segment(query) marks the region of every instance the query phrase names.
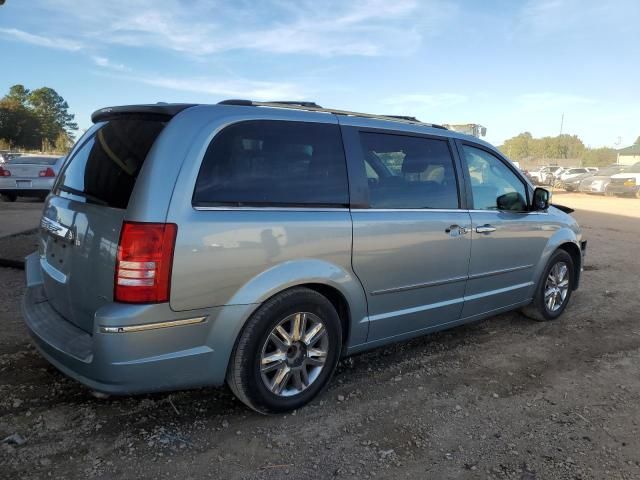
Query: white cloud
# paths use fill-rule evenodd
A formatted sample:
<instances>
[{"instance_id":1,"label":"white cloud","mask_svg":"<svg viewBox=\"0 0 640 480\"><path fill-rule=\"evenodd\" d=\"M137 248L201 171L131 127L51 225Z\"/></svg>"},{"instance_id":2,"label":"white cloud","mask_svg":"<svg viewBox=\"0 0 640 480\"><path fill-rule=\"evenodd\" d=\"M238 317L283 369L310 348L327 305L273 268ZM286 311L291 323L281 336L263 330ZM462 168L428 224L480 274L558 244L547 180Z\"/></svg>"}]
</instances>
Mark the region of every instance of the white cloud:
<instances>
[{"instance_id":1,"label":"white cloud","mask_svg":"<svg viewBox=\"0 0 640 480\"><path fill-rule=\"evenodd\" d=\"M221 97L249 98L257 100L302 99L306 98L296 86L286 83L278 83L240 79L229 81L218 81L202 78L174 78L159 75L155 76L127 76L126 79L157 87Z\"/></svg>"},{"instance_id":2,"label":"white cloud","mask_svg":"<svg viewBox=\"0 0 640 480\"><path fill-rule=\"evenodd\" d=\"M515 100L516 104L520 111L525 112L542 112L546 111L561 112L566 109L581 105L588 105L598 103L595 99L577 95L551 92L542 92L540 93L530 93L517 96Z\"/></svg>"},{"instance_id":3,"label":"white cloud","mask_svg":"<svg viewBox=\"0 0 640 480\"><path fill-rule=\"evenodd\" d=\"M400 55L413 51L423 39L441 31L457 12L459 8L443 0L358 0L345 2L340 0L302 0L292 3L275 0L261 2L241 1L222 3L201 0L186 3L180 0L167 0L161 3L150 0L111 0L106 8L103 0L87 0L80 3L74 0L39 0L52 17L48 24L49 29L63 32L72 30L96 47L107 44L125 45L131 47L152 47L200 56L235 50L249 50L272 53L292 53L323 56L350 55L370 56L387 54Z\"/></svg>"},{"instance_id":4,"label":"white cloud","mask_svg":"<svg viewBox=\"0 0 640 480\"><path fill-rule=\"evenodd\" d=\"M92 56L91 59L96 65L100 67L117 71L130 71L131 69L123 64L118 63L114 63L109 59L105 57L99 56Z\"/></svg>"},{"instance_id":5,"label":"white cloud","mask_svg":"<svg viewBox=\"0 0 640 480\"><path fill-rule=\"evenodd\" d=\"M606 2L578 0L528 0L519 12L518 26L529 34L539 38L545 38L549 36L557 36L576 35L597 40L598 36L593 33L599 31L637 32L637 24L640 19L640 3L636 0L610 0Z\"/></svg>"},{"instance_id":6,"label":"white cloud","mask_svg":"<svg viewBox=\"0 0 640 480\"><path fill-rule=\"evenodd\" d=\"M392 96L386 99L383 103L391 105L400 105L404 106L409 105L413 105L419 107L437 107L458 105L468 101L468 96L454 93L425 94L423 93L410 93L408 94L401 94Z\"/></svg>"},{"instance_id":7,"label":"white cloud","mask_svg":"<svg viewBox=\"0 0 640 480\"><path fill-rule=\"evenodd\" d=\"M46 36L33 34L25 31L13 28L0 28L0 35L14 39L21 42L39 46L56 49L70 51L78 51L83 48L83 44L74 40L60 37Z\"/></svg>"}]
</instances>

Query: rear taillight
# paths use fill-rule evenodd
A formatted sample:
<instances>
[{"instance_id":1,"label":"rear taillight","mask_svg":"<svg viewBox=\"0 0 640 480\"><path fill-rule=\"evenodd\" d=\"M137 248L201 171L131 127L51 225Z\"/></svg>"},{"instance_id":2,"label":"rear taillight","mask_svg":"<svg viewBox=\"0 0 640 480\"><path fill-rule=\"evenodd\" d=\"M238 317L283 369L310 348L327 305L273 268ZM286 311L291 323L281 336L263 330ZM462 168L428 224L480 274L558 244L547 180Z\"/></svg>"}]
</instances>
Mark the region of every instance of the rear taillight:
<instances>
[{"instance_id":1,"label":"rear taillight","mask_svg":"<svg viewBox=\"0 0 640 480\"><path fill-rule=\"evenodd\" d=\"M169 301L171 271L177 228L176 224L125 222L120 235L115 275L114 300L118 302L133 303L157 303Z\"/></svg>"},{"instance_id":2,"label":"rear taillight","mask_svg":"<svg viewBox=\"0 0 640 480\"><path fill-rule=\"evenodd\" d=\"M39 173L39 177L55 177L55 173L53 169L50 167L49 167L44 170L41 170Z\"/></svg>"},{"instance_id":3,"label":"rear taillight","mask_svg":"<svg viewBox=\"0 0 640 480\"><path fill-rule=\"evenodd\" d=\"M1 167L0 168L0 176L3 177L7 177L11 176L11 172L10 171L5 169Z\"/></svg>"}]
</instances>

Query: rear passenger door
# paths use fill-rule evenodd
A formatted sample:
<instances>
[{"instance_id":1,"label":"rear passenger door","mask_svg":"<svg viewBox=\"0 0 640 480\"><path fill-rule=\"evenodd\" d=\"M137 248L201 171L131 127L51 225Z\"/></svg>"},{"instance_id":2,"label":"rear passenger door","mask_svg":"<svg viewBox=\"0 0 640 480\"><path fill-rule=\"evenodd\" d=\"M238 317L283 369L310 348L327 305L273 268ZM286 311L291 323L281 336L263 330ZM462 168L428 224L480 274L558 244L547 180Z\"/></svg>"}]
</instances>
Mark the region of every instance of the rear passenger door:
<instances>
[{"instance_id":1,"label":"rear passenger door","mask_svg":"<svg viewBox=\"0 0 640 480\"><path fill-rule=\"evenodd\" d=\"M343 137L347 151L351 191L351 212L353 224L353 269L363 284L368 301L369 317L369 341L412 336L433 327L459 320L462 310L470 251L470 215L462 207L458 187L458 170L449 139L406 132L393 132L342 126Z\"/></svg>"}]
</instances>

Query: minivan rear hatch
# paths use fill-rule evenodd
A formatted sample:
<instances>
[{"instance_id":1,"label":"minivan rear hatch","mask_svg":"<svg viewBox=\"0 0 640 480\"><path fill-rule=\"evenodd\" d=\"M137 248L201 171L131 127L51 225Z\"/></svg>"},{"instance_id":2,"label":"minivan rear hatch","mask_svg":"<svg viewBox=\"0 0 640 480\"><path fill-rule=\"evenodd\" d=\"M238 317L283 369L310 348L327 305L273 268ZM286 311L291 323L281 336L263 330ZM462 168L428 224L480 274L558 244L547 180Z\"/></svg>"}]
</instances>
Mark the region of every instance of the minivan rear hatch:
<instances>
[{"instance_id":1,"label":"minivan rear hatch","mask_svg":"<svg viewBox=\"0 0 640 480\"><path fill-rule=\"evenodd\" d=\"M100 306L113 301L114 273L119 237L128 204L138 176L149 152L170 117L158 115L136 113L126 114L120 113L116 116L104 119L91 128L73 149L69 160L60 174L43 212L39 251L45 294L52 307L68 321L92 334L94 314Z\"/></svg>"}]
</instances>

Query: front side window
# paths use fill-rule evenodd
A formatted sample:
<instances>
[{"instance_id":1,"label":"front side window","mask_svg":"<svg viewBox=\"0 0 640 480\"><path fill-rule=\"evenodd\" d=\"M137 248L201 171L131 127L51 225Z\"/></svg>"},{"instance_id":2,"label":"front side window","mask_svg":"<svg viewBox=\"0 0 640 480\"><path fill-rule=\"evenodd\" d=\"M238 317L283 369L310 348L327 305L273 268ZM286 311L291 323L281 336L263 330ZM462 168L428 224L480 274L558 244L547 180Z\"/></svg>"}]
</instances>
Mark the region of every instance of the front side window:
<instances>
[{"instance_id":1,"label":"front side window","mask_svg":"<svg viewBox=\"0 0 640 480\"><path fill-rule=\"evenodd\" d=\"M409 209L422 208L457 209L459 206L457 184L453 161L447 141L445 140L389 134L362 132L360 137L369 189L369 203L371 208L390 208Z\"/></svg>"},{"instance_id":2,"label":"front side window","mask_svg":"<svg viewBox=\"0 0 640 480\"><path fill-rule=\"evenodd\" d=\"M463 148L472 190L473 202L473 208L479 210L498 210L525 211L527 206L525 185L512 170L507 167L500 159L484 150L466 145Z\"/></svg>"},{"instance_id":3,"label":"front side window","mask_svg":"<svg viewBox=\"0 0 640 480\"><path fill-rule=\"evenodd\" d=\"M203 160L197 180L193 200L194 206L348 206L348 188L346 164L339 127L333 124L257 120L242 122L227 127L215 137L209 146Z\"/></svg>"}]
</instances>

